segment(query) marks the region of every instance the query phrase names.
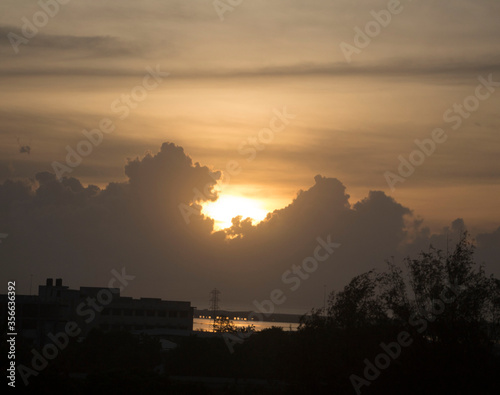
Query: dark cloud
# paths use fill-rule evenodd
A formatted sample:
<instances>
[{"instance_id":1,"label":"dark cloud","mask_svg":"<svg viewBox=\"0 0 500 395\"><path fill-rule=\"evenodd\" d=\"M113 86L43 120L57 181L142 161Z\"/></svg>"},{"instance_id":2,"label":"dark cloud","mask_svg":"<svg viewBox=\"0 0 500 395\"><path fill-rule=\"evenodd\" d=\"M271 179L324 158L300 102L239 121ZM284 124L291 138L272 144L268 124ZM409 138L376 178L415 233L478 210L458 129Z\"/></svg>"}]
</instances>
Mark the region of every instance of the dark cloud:
<instances>
[{"instance_id":1,"label":"dark cloud","mask_svg":"<svg viewBox=\"0 0 500 395\"><path fill-rule=\"evenodd\" d=\"M50 163L43 161L34 161L8 160L0 160L0 182L10 179L14 177L25 177L36 173L42 170L50 170L51 168Z\"/></svg>"},{"instance_id":2,"label":"dark cloud","mask_svg":"<svg viewBox=\"0 0 500 395\"><path fill-rule=\"evenodd\" d=\"M187 71L185 67L181 69L170 67L171 75L168 79L219 79L307 77L385 77L389 78L398 77L405 77L420 79L424 77L437 78L442 82L453 80L468 81L471 75L498 73L500 69L500 59L489 56L477 59L473 62L458 60L439 60L432 62L420 62L413 60L404 61L391 59L382 59L375 62L349 65L342 61L333 63L303 63L247 68L243 67L235 68L219 67L212 69L206 67ZM118 39L111 37L60 37L48 39L44 38L38 46L44 46L58 48L58 39L74 51L92 51L94 56L107 56L132 55L137 49L133 45L121 43ZM75 66L39 67L32 69L7 68L2 72L7 75L56 76L74 75L83 76L89 75L104 76L136 76L143 72L133 68L129 70L125 69L107 68L104 63L93 68ZM73 39L76 45L70 44Z\"/></svg>"},{"instance_id":3,"label":"dark cloud","mask_svg":"<svg viewBox=\"0 0 500 395\"><path fill-rule=\"evenodd\" d=\"M19 152L21 153L25 153L30 154L31 150L31 147L28 145L23 145L25 146L20 146L19 148Z\"/></svg>"},{"instance_id":4,"label":"dark cloud","mask_svg":"<svg viewBox=\"0 0 500 395\"><path fill-rule=\"evenodd\" d=\"M19 153L27 153L29 155L31 152L31 146L29 145L22 145L19 138L17 140L19 147Z\"/></svg>"},{"instance_id":5,"label":"dark cloud","mask_svg":"<svg viewBox=\"0 0 500 395\"><path fill-rule=\"evenodd\" d=\"M0 251L0 257L6 273L20 282L31 272L39 282L46 277L62 277L70 286L89 285L105 285L111 269L124 267L137 277L127 290L127 294L191 300L203 308L208 291L215 286L222 289L226 299L248 308L253 301L269 298L269 292L276 288L282 289L288 298L283 310L294 308L305 309L322 304L323 284L338 289L354 275L373 267L381 267L391 255L399 259L419 248L427 249L430 243L440 246L466 226L460 219L437 235L422 226L422 221L414 218L411 211L380 191L373 191L364 199L352 206L344 185L338 179L316 176L312 187L299 192L289 206L269 214L266 220L255 226L245 219L235 218L232 229L213 233L213 220L203 216L197 203L216 198L213 189L218 173L212 176L209 168L193 162L181 147L165 142L158 153L129 160L125 170L128 180L122 183L111 183L102 189L92 185L84 186L76 178L65 178L60 182L49 172L38 173L32 180L8 180L0 185L0 231L9 234ZM294 292L282 280L283 273L313 254L320 238L326 240L328 236L342 245ZM478 245L485 260L498 253L500 229L493 233L478 235ZM190 223L186 224L178 207L182 204L190 208Z\"/></svg>"},{"instance_id":6,"label":"dark cloud","mask_svg":"<svg viewBox=\"0 0 500 395\"><path fill-rule=\"evenodd\" d=\"M500 226L496 230L490 233L482 233L478 234L476 238L478 247L477 252L478 260L486 265L486 266L490 271L497 270L500 265L499 259L500 255Z\"/></svg>"},{"instance_id":7,"label":"dark cloud","mask_svg":"<svg viewBox=\"0 0 500 395\"><path fill-rule=\"evenodd\" d=\"M143 54L144 46L139 45L113 36L86 36L64 35L53 35L40 32L33 37L29 39L29 48L56 51L65 54L65 57L69 56L100 57L133 56ZM9 39L9 35L13 34L24 38L22 30L16 26L0 26L0 48L3 47L3 51L8 51L12 52L12 45ZM20 44L22 49L24 44ZM23 54L24 50L19 52Z\"/></svg>"}]
</instances>

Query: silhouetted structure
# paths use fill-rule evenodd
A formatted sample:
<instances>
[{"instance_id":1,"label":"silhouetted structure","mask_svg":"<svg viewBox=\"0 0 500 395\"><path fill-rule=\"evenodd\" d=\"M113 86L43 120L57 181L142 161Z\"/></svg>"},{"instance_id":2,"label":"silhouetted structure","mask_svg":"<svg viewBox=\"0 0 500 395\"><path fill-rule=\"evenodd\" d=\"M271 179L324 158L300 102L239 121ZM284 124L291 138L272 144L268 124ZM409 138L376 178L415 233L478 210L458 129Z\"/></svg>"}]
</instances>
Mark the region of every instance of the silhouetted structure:
<instances>
[{"instance_id":1,"label":"silhouetted structure","mask_svg":"<svg viewBox=\"0 0 500 395\"><path fill-rule=\"evenodd\" d=\"M208 308L212 311L213 323L213 329L215 333L217 325L216 323L219 307L218 303L219 299L220 291L215 288L211 291L210 296L211 294L210 301L210 308Z\"/></svg>"},{"instance_id":2,"label":"silhouetted structure","mask_svg":"<svg viewBox=\"0 0 500 395\"><path fill-rule=\"evenodd\" d=\"M31 341L33 345L40 346L50 341L46 335L64 332L66 324L71 321L76 322L81 330L80 337L86 337L89 332L95 328L105 331L115 330L136 331L142 331L154 329L172 329L189 331L193 329L194 308L189 301L169 301L158 298L145 298L135 299L121 296L119 288L81 287L78 291L62 285L62 279L54 279L48 278L45 285L39 286L38 296L16 295L17 326L19 335ZM7 295L0 295L2 317L6 317Z\"/></svg>"}]
</instances>

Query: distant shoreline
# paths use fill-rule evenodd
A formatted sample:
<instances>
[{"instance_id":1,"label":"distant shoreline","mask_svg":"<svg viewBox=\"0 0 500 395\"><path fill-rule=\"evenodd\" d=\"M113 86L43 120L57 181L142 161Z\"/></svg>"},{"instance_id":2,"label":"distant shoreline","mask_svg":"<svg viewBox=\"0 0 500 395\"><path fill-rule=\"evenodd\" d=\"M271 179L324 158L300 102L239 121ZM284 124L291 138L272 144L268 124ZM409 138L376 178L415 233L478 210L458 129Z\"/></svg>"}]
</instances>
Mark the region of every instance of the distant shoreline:
<instances>
[{"instance_id":1,"label":"distant shoreline","mask_svg":"<svg viewBox=\"0 0 500 395\"><path fill-rule=\"evenodd\" d=\"M253 322L272 322L291 323L296 324L300 323L300 318L304 315L292 314L283 314L275 313L268 315L262 315L264 319L260 320L256 318L248 318L254 311L240 311L218 310L216 315L227 317L233 321L246 321L250 323ZM194 309L194 318L212 318L213 312L207 309ZM256 317L255 313L252 317Z\"/></svg>"}]
</instances>

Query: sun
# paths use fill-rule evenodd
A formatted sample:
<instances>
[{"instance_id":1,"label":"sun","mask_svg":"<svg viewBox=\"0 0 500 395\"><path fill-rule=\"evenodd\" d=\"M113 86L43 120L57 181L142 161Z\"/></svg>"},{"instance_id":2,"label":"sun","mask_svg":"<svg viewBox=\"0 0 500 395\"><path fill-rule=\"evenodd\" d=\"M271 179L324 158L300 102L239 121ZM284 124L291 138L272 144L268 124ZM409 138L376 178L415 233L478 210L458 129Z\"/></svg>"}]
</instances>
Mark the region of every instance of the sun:
<instances>
[{"instance_id":1,"label":"sun","mask_svg":"<svg viewBox=\"0 0 500 395\"><path fill-rule=\"evenodd\" d=\"M203 214L215 220L215 228L219 230L231 227L232 223L231 220L235 217L241 215L243 219L251 218L253 224L260 222L266 217L267 211L262 208L259 201L239 196L229 195L221 195L216 202L205 203L202 209Z\"/></svg>"}]
</instances>

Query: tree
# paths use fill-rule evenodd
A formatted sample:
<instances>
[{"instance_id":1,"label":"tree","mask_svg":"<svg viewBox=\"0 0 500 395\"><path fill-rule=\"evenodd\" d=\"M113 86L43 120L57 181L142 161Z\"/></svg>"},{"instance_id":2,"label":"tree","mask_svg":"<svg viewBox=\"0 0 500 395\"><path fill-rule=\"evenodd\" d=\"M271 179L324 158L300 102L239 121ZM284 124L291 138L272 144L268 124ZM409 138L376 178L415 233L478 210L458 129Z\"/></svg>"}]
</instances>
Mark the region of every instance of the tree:
<instances>
[{"instance_id":1,"label":"tree","mask_svg":"<svg viewBox=\"0 0 500 395\"><path fill-rule=\"evenodd\" d=\"M232 321L230 321L228 317L220 316L215 319L215 332L226 333L235 333L238 331L236 327Z\"/></svg>"},{"instance_id":2,"label":"tree","mask_svg":"<svg viewBox=\"0 0 500 395\"><path fill-rule=\"evenodd\" d=\"M385 272L377 273L373 270L354 277L342 291L330 293L328 308L328 322L335 327L349 329L389 324L400 326L415 326L428 338L449 342L485 343L487 332L491 334L498 325L500 318L500 281L486 275L483 267L474 261L474 245L467 232L463 232L452 254L447 255L431 246L427 252L422 252L416 259L406 258L404 268L398 267L392 262L388 262L388 268ZM306 321L308 325L317 327L327 323L323 322L318 312L314 312Z\"/></svg>"},{"instance_id":3,"label":"tree","mask_svg":"<svg viewBox=\"0 0 500 395\"><path fill-rule=\"evenodd\" d=\"M378 324L387 321L387 316L384 310L382 302L376 293L377 288L380 281L376 274L373 270L353 278L343 291L337 293L334 291L330 294L329 301L328 315L335 325L341 328L356 328Z\"/></svg>"}]
</instances>

